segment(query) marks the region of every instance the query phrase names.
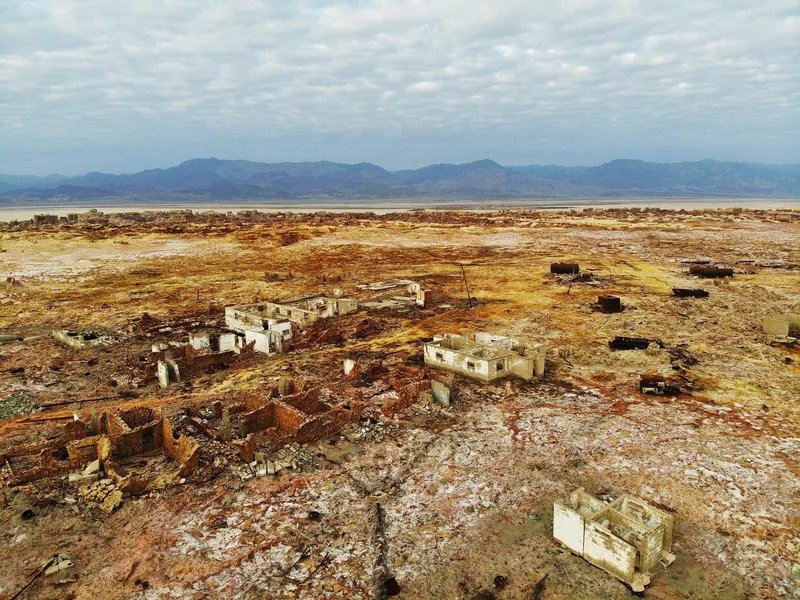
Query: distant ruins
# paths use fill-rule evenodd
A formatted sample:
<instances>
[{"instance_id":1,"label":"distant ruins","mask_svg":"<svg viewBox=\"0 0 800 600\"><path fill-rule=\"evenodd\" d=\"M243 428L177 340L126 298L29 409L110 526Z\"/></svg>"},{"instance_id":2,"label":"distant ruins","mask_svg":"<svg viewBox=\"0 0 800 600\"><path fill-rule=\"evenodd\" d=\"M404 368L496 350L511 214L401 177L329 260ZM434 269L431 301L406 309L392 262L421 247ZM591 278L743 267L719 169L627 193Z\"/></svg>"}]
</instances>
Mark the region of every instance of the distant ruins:
<instances>
[{"instance_id":1,"label":"distant ruins","mask_svg":"<svg viewBox=\"0 0 800 600\"><path fill-rule=\"evenodd\" d=\"M528 382L535 376L540 377L544 376L546 346L542 344L527 345L519 339L482 332L462 335L449 333L434 336L433 340L424 344L424 360L427 365L452 371L487 382L509 376L516 376Z\"/></svg>"},{"instance_id":2,"label":"distant ruins","mask_svg":"<svg viewBox=\"0 0 800 600\"><path fill-rule=\"evenodd\" d=\"M554 502L553 537L573 552L628 584L634 592L642 592L650 582L650 570L659 563L666 567L674 561L675 557L671 552L673 517L635 497L624 495L610 503L603 502L579 488L564 500Z\"/></svg>"}]
</instances>

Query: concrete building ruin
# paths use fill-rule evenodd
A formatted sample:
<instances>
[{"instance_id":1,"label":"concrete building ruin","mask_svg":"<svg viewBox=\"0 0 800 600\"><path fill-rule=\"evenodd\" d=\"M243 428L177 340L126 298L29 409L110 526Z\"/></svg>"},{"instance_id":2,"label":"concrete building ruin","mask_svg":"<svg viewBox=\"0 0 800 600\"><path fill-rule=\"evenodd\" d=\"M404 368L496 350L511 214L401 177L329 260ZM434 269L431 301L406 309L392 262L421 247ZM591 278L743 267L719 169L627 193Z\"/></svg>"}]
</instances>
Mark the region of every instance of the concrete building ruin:
<instances>
[{"instance_id":1,"label":"concrete building ruin","mask_svg":"<svg viewBox=\"0 0 800 600\"><path fill-rule=\"evenodd\" d=\"M126 360L127 373L135 386L140 387L157 382L163 387L184 382L203 374L230 367L236 363L253 358L255 342L246 343L243 336L232 333L213 334L209 333L190 334L188 344L162 342L153 344L150 353Z\"/></svg>"},{"instance_id":2,"label":"concrete building ruin","mask_svg":"<svg viewBox=\"0 0 800 600\"><path fill-rule=\"evenodd\" d=\"M528 382L535 376L540 377L544 376L546 346L542 344L529 345L518 339L484 332L477 332L465 335L448 333L434 336L433 340L424 344L424 360L426 365L451 371L488 382L507 376L516 376Z\"/></svg>"},{"instance_id":3,"label":"concrete building ruin","mask_svg":"<svg viewBox=\"0 0 800 600\"><path fill-rule=\"evenodd\" d=\"M65 330L54 330L52 333L53 338L59 342L71 348L80 350L110 343L110 338L101 334L96 332L86 331L82 332Z\"/></svg>"},{"instance_id":4,"label":"concrete building ruin","mask_svg":"<svg viewBox=\"0 0 800 600\"><path fill-rule=\"evenodd\" d=\"M225 308L226 325L229 329L244 334L246 342L255 342L255 351L269 354L283 351L284 343L293 337L293 323L303 328L321 319L342 316L355 312L358 308L357 300L345 298L330 298L323 296L312 296L282 303L270 302L230 306Z\"/></svg>"},{"instance_id":5,"label":"concrete building ruin","mask_svg":"<svg viewBox=\"0 0 800 600\"><path fill-rule=\"evenodd\" d=\"M671 552L673 517L635 497L624 495L610 503L603 502L579 488L564 500L554 502L553 536L571 551L628 584L636 592L642 592L650 582L650 571L657 563L667 567L676 559Z\"/></svg>"}]
</instances>

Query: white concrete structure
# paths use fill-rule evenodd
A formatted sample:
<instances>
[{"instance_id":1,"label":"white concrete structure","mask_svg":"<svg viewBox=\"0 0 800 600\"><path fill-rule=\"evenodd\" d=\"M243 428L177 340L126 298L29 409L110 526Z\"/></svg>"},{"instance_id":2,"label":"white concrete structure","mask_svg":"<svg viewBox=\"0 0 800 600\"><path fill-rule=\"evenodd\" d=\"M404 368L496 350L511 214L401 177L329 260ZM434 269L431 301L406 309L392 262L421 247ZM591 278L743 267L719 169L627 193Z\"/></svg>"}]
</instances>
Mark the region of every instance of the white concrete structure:
<instances>
[{"instance_id":1,"label":"white concrete structure","mask_svg":"<svg viewBox=\"0 0 800 600\"><path fill-rule=\"evenodd\" d=\"M633 591L640 592L650 583L649 570L659 563L666 567L674 561L675 557L671 552L673 517L637 498L625 495L610 503L603 502L579 488L565 500L554 502L553 536L571 551L630 585Z\"/></svg>"},{"instance_id":2,"label":"white concrete structure","mask_svg":"<svg viewBox=\"0 0 800 600\"><path fill-rule=\"evenodd\" d=\"M507 376L516 376L527 381L544 375L546 345L526 345L519 339L482 332L469 334L446 334L434 336L433 341L424 344L424 360L427 365L452 371L488 382Z\"/></svg>"},{"instance_id":3,"label":"white concrete structure","mask_svg":"<svg viewBox=\"0 0 800 600\"><path fill-rule=\"evenodd\" d=\"M77 332L66 330L54 330L51 335L58 341L66 345L75 349L83 349L110 343L111 339L107 336L102 335L94 332Z\"/></svg>"},{"instance_id":4,"label":"white concrete structure","mask_svg":"<svg viewBox=\"0 0 800 600\"><path fill-rule=\"evenodd\" d=\"M195 332L189 334L189 343L196 351L209 351L218 352L233 351L240 354L241 349L251 340L246 340L246 336L236 332L225 332L221 333L213 332Z\"/></svg>"},{"instance_id":5,"label":"white concrete structure","mask_svg":"<svg viewBox=\"0 0 800 600\"><path fill-rule=\"evenodd\" d=\"M356 311L358 307L357 300L345 298L330 298L322 296L318 296L284 303L265 302L256 304L229 306L225 308L226 316L226 323L229 328L239 331L269 329L274 329L273 323L286 322L292 322L302 326L308 325L319 319L346 315Z\"/></svg>"},{"instance_id":6,"label":"white concrete structure","mask_svg":"<svg viewBox=\"0 0 800 600\"><path fill-rule=\"evenodd\" d=\"M778 337L800 337L800 314L786 314L773 316L768 316L763 319L762 326L764 333Z\"/></svg>"}]
</instances>

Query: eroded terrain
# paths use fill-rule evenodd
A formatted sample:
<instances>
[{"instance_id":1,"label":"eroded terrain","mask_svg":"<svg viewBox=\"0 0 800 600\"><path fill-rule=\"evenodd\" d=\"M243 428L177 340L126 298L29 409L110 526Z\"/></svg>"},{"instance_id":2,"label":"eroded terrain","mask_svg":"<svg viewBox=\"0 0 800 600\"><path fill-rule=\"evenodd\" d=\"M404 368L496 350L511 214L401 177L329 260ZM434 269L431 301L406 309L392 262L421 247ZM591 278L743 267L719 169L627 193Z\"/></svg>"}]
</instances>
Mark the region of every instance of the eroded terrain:
<instances>
[{"instance_id":1,"label":"eroded terrain","mask_svg":"<svg viewBox=\"0 0 800 600\"><path fill-rule=\"evenodd\" d=\"M762 333L763 316L800 312L800 211L668 211L620 209L576 212L413 212L389 214L216 214L84 215L74 223L0 226L0 329L4 337L0 351L0 455L11 447L54 439L66 422L114 409L155 408L200 444L198 470L174 477L170 458L158 453L128 459L123 471L148 470L160 484L124 496L108 513L64 474L1 489L0 596L26 598L385 598L387 578L395 578L402 598L631 599L625 584L562 548L552 537L552 503L580 486L597 495L634 494L675 516L674 564L655 573L644 597L704 599L797 598L800 572L800 348ZM178 386L137 385L129 367L154 344L185 340L189 333L221 324L223 306L341 290L348 296L364 295L363 284L396 279L416 281L445 291L446 301L429 308L399 305L339 317L330 330L302 336L283 354L260 355L192 377ZM308 460L274 475L241 477L245 460L211 430L220 422L209 407L234 405L244 392L262 393L279 379L364 396L361 417L301 450ZM545 378L527 382L511 379L485 384L457 375L449 408L417 402L391 411L393 373L422 371L422 342L436 333L484 330L531 340L548 345ZM109 343L79 351L63 346L50 336L57 329L96 331L108 336ZM682 386L678 397L644 396L637 386L643 373L660 374ZM714 280L689 277L689 266L705 262L733 267L734 277ZM608 341L619 335L661 340L644 350L610 351ZM370 371L355 383L341 372L345 357L389 369ZM594 306L600 293L620 296L624 312L605 315ZM583 278L552 276L551 262L579 262ZM39 569L54 553L69 558L73 565L49 576ZM673 287L707 289L709 298L676 298ZM160 325L144 331L140 324L145 312ZM461 276L463 264L474 306L469 307ZM264 273L291 273L291 278L267 282Z\"/></svg>"}]
</instances>

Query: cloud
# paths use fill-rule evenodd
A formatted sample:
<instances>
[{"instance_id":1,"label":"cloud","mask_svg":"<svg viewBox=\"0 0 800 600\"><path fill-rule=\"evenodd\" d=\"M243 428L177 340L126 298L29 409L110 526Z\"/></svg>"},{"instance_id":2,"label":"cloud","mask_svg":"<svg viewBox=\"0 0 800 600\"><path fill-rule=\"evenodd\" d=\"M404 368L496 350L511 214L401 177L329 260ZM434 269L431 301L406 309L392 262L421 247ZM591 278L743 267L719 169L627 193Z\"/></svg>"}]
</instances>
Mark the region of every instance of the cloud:
<instances>
[{"instance_id":1,"label":"cloud","mask_svg":"<svg viewBox=\"0 0 800 600\"><path fill-rule=\"evenodd\" d=\"M692 3L656 3L643 0L564 0L556 4L516 0L379 0L264 2L257 0L140 0L124 3L96 0L6 0L0 22L0 172L127 171L172 164L196 156L284 160L322 159L375 162L391 168L490 157L507 164L546 163L593 164L621 156L663 161L708 157L779 162L800 161L796 132L800 130L800 20L795 0L714 0Z\"/></svg>"}]
</instances>

